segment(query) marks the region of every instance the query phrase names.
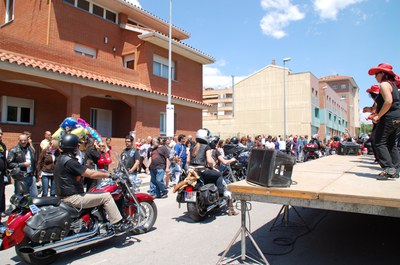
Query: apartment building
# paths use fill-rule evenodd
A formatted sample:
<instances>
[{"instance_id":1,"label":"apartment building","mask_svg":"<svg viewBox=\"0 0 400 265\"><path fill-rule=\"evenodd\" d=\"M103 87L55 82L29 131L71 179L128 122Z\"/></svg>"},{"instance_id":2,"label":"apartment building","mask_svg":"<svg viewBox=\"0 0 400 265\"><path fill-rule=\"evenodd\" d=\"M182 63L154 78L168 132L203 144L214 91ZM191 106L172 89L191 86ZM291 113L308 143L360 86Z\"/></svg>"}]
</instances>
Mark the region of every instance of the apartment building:
<instances>
[{"instance_id":1,"label":"apartment building","mask_svg":"<svg viewBox=\"0 0 400 265\"><path fill-rule=\"evenodd\" d=\"M55 131L66 116L82 117L104 136L113 137L124 137L129 131L135 131L138 138L166 134L166 107L168 95L168 46L169 23L136 6L125 0L49 0L30 1L22 0L5 0L0 3L0 126L5 133L30 131L37 137L41 137L45 130ZM215 62L212 57L182 42L191 35L178 27L172 26L172 103L174 107L175 133L193 134L202 124L202 109L208 107L202 99L202 66Z\"/></svg>"},{"instance_id":2,"label":"apartment building","mask_svg":"<svg viewBox=\"0 0 400 265\"><path fill-rule=\"evenodd\" d=\"M207 102L213 105L210 111L203 111L203 126L209 129L215 134L219 135L223 138L248 135L252 136L261 135L279 135L283 136L285 132L284 115L286 102L286 135L307 135L320 134L321 140L337 135L342 135L346 132L346 128L356 128L357 124L348 117L356 117L355 113L350 116L348 106L342 95L337 93L327 82L322 82L310 72L296 73L291 73L289 69L278 66L273 63L235 84L233 95L229 94L225 97L233 98L232 110L233 116L221 118L217 115L219 100L224 97L224 91L232 91L228 89L218 91L214 90L203 91L205 101L211 97L214 98ZM358 93L355 93L353 101L358 101Z\"/></svg>"},{"instance_id":3,"label":"apartment building","mask_svg":"<svg viewBox=\"0 0 400 265\"><path fill-rule=\"evenodd\" d=\"M203 90L203 97L204 103L211 105L211 107L203 110L203 120L229 119L233 119L233 91L231 88L219 89L207 88Z\"/></svg>"},{"instance_id":4,"label":"apartment building","mask_svg":"<svg viewBox=\"0 0 400 265\"><path fill-rule=\"evenodd\" d=\"M359 103L359 88L355 81L352 77L348 76L334 75L324 77L320 78L320 82L328 85L340 96L340 100L344 102L348 109L346 120L349 121L347 128L351 135L358 135L360 126Z\"/></svg>"}]
</instances>

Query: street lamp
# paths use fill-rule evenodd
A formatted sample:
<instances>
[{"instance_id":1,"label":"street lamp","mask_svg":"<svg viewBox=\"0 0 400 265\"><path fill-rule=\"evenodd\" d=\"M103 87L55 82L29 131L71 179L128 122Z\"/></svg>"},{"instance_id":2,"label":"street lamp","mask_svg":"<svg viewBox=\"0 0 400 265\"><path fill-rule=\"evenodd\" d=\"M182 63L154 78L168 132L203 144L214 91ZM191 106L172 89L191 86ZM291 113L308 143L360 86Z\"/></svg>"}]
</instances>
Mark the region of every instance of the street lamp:
<instances>
[{"instance_id":1,"label":"street lamp","mask_svg":"<svg viewBox=\"0 0 400 265\"><path fill-rule=\"evenodd\" d=\"M285 64L286 62L291 60L291 58L289 57L283 59L283 76L284 94L284 140L286 141L287 132L286 123L286 90L285 69Z\"/></svg>"},{"instance_id":2,"label":"street lamp","mask_svg":"<svg viewBox=\"0 0 400 265\"><path fill-rule=\"evenodd\" d=\"M174 104L173 106L171 102L172 100L172 85L171 81L172 77L172 0L170 0L169 3L169 29L168 56L168 102L166 106L166 136L169 137L173 137L174 133Z\"/></svg>"}]
</instances>

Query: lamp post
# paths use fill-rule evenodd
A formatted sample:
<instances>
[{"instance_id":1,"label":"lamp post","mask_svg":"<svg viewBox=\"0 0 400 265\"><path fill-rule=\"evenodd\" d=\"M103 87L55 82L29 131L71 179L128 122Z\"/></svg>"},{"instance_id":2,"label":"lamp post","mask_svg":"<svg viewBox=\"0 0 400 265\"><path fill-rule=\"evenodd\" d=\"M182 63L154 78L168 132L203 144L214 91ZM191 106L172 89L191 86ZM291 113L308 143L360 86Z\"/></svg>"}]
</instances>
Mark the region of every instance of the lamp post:
<instances>
[{"instance_id":1,"label":"lamp post","mask_svg":"<svg viewBox=\"0 0 400 265\"><path fill-rule=\"evenodd\" d=\"M285 68L285 64L286 62L291 60L292 59L288 57L283 59L283 76L284 94L284 140L286 141L287 132L286 123L286 87Z\"/></svg>"},{"instance_id":2,"label":"lamp post","mask_svg":"<svg viewBox=\"0 0 400 265\"><path fill-rule=\"evenodd\" d=\"M166 136L169 137L173 137L174 133L174 104L173 106L171 102L172 100L172 85L171 81L172 77L172 0L170 0L169 3L169 35L168 56L168 102L166 106Z\"/></svg>"}]
</instances>

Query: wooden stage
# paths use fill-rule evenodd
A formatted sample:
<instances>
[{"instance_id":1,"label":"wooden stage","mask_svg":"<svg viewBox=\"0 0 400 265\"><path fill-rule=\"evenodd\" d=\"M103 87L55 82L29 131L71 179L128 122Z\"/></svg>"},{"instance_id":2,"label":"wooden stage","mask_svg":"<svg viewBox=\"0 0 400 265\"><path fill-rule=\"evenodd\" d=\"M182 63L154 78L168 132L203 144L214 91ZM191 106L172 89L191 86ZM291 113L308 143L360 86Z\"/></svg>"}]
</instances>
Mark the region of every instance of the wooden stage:
<instances>
[{"instance_id":1,"label":"wooden stage","mask_svg":"<svg viewBox=\"0 0 400 265\"><path fill-rule=\"evenodd\" d=\"M333 155L304 163L296 164L293 169L291 186L286 188L269 188L248 182L244 180L228 185L228 189L232 192L233 197L240 201L241 219L241 227L219 260L216 264L226 264L226 256L237 238L241 235L241 255L235 258L227 260L231 261L240 257L243 263L247 258L260 264L269 264L266 258L249 231L246 226L247 201L254 201L279 204L284 205L279 213L284 209L284 218L288 218L288 206L297 206L330 210L386 216L400 217L400 179L392 179L384 181L375 180L381 169L377 164L372 164L374 159L370 156L347 156ZM256 260L246 254L246 236L248 236L263 261Z\"/></svg>"},{"instance_id":2,"label":"wooden stage","mask_svg":"<svg viewBox=\"0 0 400 265\"><path fill-rule=\"evenodd\" d=\"M380 181L376 180L377 175L381 170L377 164L372 164L373 160L373 156L347 156L333 155L304 163L296 164L293 169L292 179L294 182L289 188L269 188L248 182L245 180L228 185L228 189L232 192L235 199L247 201L256 201L286 205L342 211L396 217L400 217L400 179L392 179L384 181Z\"/></svg>"}]
</instances>

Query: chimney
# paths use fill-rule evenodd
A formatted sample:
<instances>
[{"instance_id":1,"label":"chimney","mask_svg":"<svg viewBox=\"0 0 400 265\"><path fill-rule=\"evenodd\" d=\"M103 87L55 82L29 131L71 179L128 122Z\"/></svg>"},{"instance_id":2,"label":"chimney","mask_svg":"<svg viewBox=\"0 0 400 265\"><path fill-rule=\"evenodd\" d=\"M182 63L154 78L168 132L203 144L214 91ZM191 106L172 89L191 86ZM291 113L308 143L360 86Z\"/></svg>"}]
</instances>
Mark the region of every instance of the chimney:
<instances>
[{"instance_id":1,"label":"chimney","mask_svg":"<svg viewBox=\"0 0 400 265\"><path fill-rule=\"evenodd\" d=\"M276 65L276 62L274 58L271 63L272 65Z\"/></svg>"}]
</instances>

